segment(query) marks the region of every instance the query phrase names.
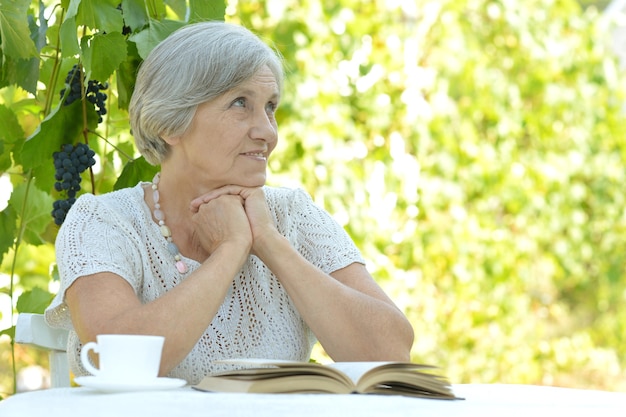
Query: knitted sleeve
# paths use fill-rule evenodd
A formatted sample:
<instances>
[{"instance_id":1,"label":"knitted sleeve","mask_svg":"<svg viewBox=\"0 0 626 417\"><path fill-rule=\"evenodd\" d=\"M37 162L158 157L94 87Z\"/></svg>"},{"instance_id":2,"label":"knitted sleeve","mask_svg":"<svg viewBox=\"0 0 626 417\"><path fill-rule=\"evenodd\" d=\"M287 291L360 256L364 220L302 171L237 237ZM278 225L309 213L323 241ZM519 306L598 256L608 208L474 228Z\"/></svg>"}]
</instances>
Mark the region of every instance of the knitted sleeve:
<instances>
[{"instance_id":1,"label":"knitted sleeve","mask_svg":"<svg viewBox=\"0 0 626 417\"><path fill-rule=\"evenodd\" d=\"M356 262L366 264L360 252L350 237L340 224L332 218L330 214L314 203L309 194L300 189L288 190L279 188L266 190L271 192L277 190L282 193L282 204L278 202L276 198L268 194L268 202L273 210L279 230L293 243L297 251L301 254L310 262L325 272L330 273Z\"/></svg>"},{"instance_id":2,"label":"knitted sleeve","mask_svg":"<svg viewBox=\"0 0 626 417\"><path fill-rule=\"evenodd\" d=\"M90 194L84 194L75 202L57 236L55 245L57 266L61 278L59 291L46 312L46 318L51 325L67 328L71 328L70 317L64 302L65 291L80 277L101 272L112 272L127 280L137 293L141 285L142 273L142 262L131 227L106 205L106 200L99 199Z\"/></svg>"}]
</instances>

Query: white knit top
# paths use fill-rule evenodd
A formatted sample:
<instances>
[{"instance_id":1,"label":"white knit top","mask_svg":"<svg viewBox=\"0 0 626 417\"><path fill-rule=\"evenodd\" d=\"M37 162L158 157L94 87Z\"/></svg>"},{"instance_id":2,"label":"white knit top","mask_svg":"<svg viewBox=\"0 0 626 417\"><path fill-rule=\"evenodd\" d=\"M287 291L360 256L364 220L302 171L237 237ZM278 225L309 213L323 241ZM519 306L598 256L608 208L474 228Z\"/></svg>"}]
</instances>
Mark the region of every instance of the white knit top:
<instances>
[{"instance_id":1,"label":"white knit top","mask_svg":"<svg viewBox=\"0 0 626 417\"><path fill-rule=\"evenodd\" d=\"M69 329L68 355L71 368L75 375L89 375L80 364L79 353L81 345L73 328L68 308L64 301L64 295L68 287L81 276L107 271L117 274L128 281L142 302L146 303L161 296L179 283L200 266L199 262L184 258L189 270L182 275L176 268L174 260L144 200L143 183L136 186L97 196L85 193L75 202L58 234L56 242L56 257L61 280L59 292L45 312L46 319L50 325ZM294 360L308 360L316 338L297 311L283 287L271 271L257 257L250 255L238 274L216 316L189 354L169 375L196 384L204 375L225 369L223 365L212 364L213 360L248 357ZM325 272L330 273L355 262L364 263L361 254L342 227L326 212L314 204L308 194L298 189L264 187L267 202L279 232L286 237L302 256Z\"/></svg>"}]
</instances>

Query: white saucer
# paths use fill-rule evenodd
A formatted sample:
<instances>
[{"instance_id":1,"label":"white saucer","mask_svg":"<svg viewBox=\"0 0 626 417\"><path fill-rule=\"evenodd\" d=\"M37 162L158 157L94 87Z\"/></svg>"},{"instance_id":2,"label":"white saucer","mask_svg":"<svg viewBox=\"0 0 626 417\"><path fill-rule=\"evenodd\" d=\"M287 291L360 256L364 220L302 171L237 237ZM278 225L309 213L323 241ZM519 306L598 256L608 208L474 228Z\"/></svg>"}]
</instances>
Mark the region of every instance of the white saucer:
<instances>
[{"instance_id":1,"label":"white saucer","mask_svg":"<svg viewBox=\"0 0 626 417\"><path fill-rule=\"evenodd\" d=\"M182 379L172 378L157 378L151 381L143 382L121 381L113 381L94 376L85 376L81 377L77 377L73 380L81 386L90 388L104 392L115 392L138 391L161 390L174 389L186 385L186 381Z\"/></svg>"}]
</instances>

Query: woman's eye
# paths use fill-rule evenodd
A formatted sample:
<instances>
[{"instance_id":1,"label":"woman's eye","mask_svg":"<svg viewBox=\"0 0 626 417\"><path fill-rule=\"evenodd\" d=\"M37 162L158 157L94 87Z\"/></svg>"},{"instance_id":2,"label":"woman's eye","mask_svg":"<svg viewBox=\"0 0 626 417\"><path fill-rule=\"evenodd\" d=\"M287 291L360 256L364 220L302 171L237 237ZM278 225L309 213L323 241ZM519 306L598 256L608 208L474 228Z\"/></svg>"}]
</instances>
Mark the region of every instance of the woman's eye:
<instances>
[{"instance_id":1,"label":"woman's eye","mask_svg":"<svg viewBox=\"0 0 626 417\"><path fill-rule=\"evenodd\" d=\"M272 102L268 102L266 106L266 111L269 113L275 113L276 110L278 106L277 107L277 103Z\"/></svg>"},{"instance_id":2,"label":"woman's eye","mask_svg":"<svg viewBox=\"0 0 626 417\"><path fill-rule=\"evenodd\" d=\"M245 107L246 103L246 102L245 98L241 97L236 99L233 101L233 106L240 107Z\"/></svg>"}]
</instances>

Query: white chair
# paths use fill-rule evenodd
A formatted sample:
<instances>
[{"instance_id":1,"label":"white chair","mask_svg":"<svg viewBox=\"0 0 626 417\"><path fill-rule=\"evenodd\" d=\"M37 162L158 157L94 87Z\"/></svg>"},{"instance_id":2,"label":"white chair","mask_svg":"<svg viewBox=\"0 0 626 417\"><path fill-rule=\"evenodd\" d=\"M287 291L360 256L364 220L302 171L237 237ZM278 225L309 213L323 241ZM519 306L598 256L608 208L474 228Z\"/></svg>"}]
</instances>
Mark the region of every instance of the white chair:
<instances>
[{"instance_id":1,"label":"white chair","mask_svg":"<svg viewBox=\"0 0 626 417\"><path fill-rule=\"evenodd\" d=\"M31 345L45 350L49 352L50 382L51 387L71 387L69 366L67 357L66 348L68 336L68 331L63 329L53 328L46 323L42 314L21 313L18 315L15 332L15 342L22 344Z\"/></svg>"}]
</instances>

